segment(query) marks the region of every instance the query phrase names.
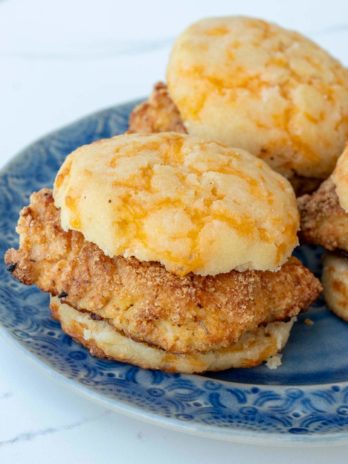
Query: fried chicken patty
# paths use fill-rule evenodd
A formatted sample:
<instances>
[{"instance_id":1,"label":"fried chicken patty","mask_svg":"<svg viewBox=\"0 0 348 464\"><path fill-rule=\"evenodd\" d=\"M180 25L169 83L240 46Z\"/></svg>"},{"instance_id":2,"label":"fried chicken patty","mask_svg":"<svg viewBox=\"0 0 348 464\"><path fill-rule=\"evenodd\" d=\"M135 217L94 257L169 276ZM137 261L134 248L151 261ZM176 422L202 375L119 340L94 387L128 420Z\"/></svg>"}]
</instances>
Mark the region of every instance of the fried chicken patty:
<instances>
[{"instance_id":1,"label":"fried chicken patty","mask_svg":"<svg viewBox=\"0 0 348 464\"><path fill-rule=\"evenodd\" d=\"M316 298L321 290L320 282L296 259L292 258L276 272L264 271L231 272L214 276L202 276L191 274L181 277L168 272L162 265L152 262L141 262L134 258L108 257L94 244L86 241L81 233L74 231L65 232L61 227L59 210L55 207L51 191L44 189L31 196L31 204L22 210L17 228L20 238L19 250L9 249L5 256L5 261L16 278L26 284L34 284L42 290L59 297L73 308L92 312L109 321L116 329L134 340L145 342L170 352L181 353L204 352L226 347L237 341L245 332L253 330L265 323L285 320L296 315Z\"/></svg>"},{"instance_id":2,"label":"fried chicken patty","mask_svg":"<svg viewBox=\"0 0 348 464\"><path fill-rule=\"evenodd\" d=\"M62 302L56 297L52 297L50 305L53 317L59 321L64 331L88 349L94 356L135 364L143 368L164 370L170 372L196 373L207 371L215 371L233 368L249 368L258 365L279 353L287 343L295 318L285 322L275 322L259 327L254 331L245 333L237 342L228 347L203 353L198 352L186 354L171 353L145 343L132 340L115 329L109 322L98 317L91 313L79 311Z\"/></svg>"},{"instance_id":3,"label":"fried chicken patty","mask_svg":"<svg viewBox=\"0 0 348 464\"><path fill-rule=\"evenodd\" d=\"M159 82L154 85L153 91L148 100L137 106L131 113L129 121L129 132L134 133L141 133L148 134L171 131L183 133L188 133L181 119L179 111L177 107L169 95L167 87L164 83Z\"/></svg>"},{"instance_id":4,"label":"fried chicken patty","mask_svg":"<svg viewBox=\"0 0 348 464\"><path fill-rule=\"evenodd\" d=\"M322 183L318 190L311 195L308 194L298 198L298 206L300 211L301 221L301 238L303 242L320 245L329 250L342 249L348 252L348 215L340 205L335 185L331 178L329 178Z\"/></svg>"},{"instance_id":5,"label":"fried chicken patty","mask_svg":"<svg viewBox=\"0 0 348 464\"><path fill-rule=\"evenodd\" d=\"M134 108L130 115L129 122L129 133L135 133L152 134L152 133L172 131L183 133L188 133L181 118L179 110L171 98L168 91L166 84L159 82L155 84L152 92L148 99ZM313 191L318 188L322 179L311 177L304 177L295 173L289 179L295 191L297 196Z\"/></svg>"}]
</instances>

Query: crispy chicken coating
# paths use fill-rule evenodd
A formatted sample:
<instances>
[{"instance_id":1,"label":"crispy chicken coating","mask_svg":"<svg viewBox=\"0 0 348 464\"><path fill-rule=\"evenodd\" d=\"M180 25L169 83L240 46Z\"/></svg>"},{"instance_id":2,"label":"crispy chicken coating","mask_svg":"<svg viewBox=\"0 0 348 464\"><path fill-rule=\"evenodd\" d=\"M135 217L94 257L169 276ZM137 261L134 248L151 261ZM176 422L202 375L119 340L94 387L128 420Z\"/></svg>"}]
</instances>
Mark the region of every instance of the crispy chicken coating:
<instances>
[{"instance_id":1,"label":"crispy chicken coating","mask_svg":"<svg viewBox=\"0 0 348 464\"><path fill-rule=\"evenodd\" d=\"M167 87L163 82L158 82L154 87L153 91L148 100L137 106L131 113L129 123L129 132L134 133L143 133L147 134L171 131L183 133L187 133L187 132L181 119L179 111L177 107L170 97L168 91Z\"/></svg>"},{"instance_id":2,"label":"crispy chicken coating","mask_svg":"<svg viewBox=\"0 0 348 464\"><path fill-rule=\"evenodd\" d=\"M60 225L60 214L54 203L50 189L44 189L31 196L31 204L22 210L17 229L20 236L20 250L9 249L5 256L6 263L15 277L26 285L34 284L42 290L59 297L73 308L92 312L105 319L119 331L134 340L145 342L170 352L181 353L205 352L226 347L237 341L246 332L252 330L265 323L285 320L296 315L312 303L321 291L321 284L297 259L292 258L276 272L247 271L243 272L232 271L228 273L205 277L192 274L180 277L168 272L162 265L152 262L141 262L134 258L108 257L94 244L86 241L81 233L74 231L64 231Z\"/></svg>"},{"instance_id":3,"label":"crispy chicken coating","mask_svg":"<svg viewBox=\"0 0 348 464\"><path fill-rule=\"evenodd\" d=\"M307 194L297 199L301 217L301 240L305 242L322 246L328 250L342 249L348 252L348 215L340 206L334 182L330 178L322 183L318 190L311 195Z\"/></svg>"}]
</instances>

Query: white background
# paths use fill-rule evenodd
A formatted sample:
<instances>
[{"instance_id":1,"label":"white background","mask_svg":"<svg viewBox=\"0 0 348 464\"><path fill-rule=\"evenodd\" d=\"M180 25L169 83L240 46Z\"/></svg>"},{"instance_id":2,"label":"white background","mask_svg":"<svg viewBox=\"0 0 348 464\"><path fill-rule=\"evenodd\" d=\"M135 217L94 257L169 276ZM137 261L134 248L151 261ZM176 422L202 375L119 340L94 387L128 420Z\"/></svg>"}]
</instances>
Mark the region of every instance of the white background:
<instances>
[{"instance_id":1,"label":"white background","mask_svg":"<svg viewBox=\"0 0 348 464\"><path fill-rule=\"evenodd\" d=\"M164 77L167 58L173 38L189 23L202 17L212 15L241 14L258 16L304 32L348 65L348 2L336 0L327 1L215 0L136 1L86 0L0 0L0 167L18 151L43 134L96 110L146 95L155 81ZM343 463L347 461L348 447L323 448L303 449L299 446L289 449L238 445L199 438L169 431L106 411L54 383L24 357L0 340L0 464L43 463L58 464L159 463L271 463Z\"/></svg>"}]
</instances>

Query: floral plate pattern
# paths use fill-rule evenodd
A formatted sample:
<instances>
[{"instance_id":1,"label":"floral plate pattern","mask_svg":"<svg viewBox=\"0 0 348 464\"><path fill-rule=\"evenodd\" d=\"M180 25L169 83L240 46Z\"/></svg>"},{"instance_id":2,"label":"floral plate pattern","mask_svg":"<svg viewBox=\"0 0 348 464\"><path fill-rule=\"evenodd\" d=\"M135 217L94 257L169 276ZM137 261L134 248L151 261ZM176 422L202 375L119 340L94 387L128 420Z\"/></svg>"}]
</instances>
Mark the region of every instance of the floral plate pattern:
<instances>
[{"instance_id":1,"label":"floral plate pattern","mask_svg":"<svg viewBox=\"0 0 348 464\"><path fill-rule=\"evenodd\" d=\"M348 329L348 325L330 313L321 299L308 312L299 318L283 357L283 365L274 371L262 366L251 369L238 369L203 376L172 374L141 369L127 364L101 360L93 357L83 348L62 332L58 323L51 319L48 307L48 297L33 287L25 287L13 279L0 259L0 311L1 335L12 341L53 376L109 408L180 430L226 440L252 443L291 444L302 442L306 444L348 442ZM49 135L31 145L11 161L0 173L0 256L8 248L17 244L15 229L19 211L27 203L31 192L52 184L56 172L67 154L80 145L124 132L127 128L128 115L136 102L130 102L89 116ZM321 252L319 248L302 247L295 251L297 256L319 276ZM302 321L309 317L314 323L311 327Z\"/></svg>"}]
</instances>

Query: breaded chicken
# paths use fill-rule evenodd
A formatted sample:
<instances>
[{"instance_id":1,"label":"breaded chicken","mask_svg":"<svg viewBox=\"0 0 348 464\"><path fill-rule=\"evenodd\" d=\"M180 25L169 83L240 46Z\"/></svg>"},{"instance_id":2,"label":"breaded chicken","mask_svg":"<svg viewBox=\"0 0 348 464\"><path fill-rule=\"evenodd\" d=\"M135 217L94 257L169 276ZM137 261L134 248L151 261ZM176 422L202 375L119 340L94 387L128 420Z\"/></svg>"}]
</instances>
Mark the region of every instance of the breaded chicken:
<instances>
[{"instance_id":1,"label":"breaded chicken","mask_svg":"<svg viewBox=\"0 0 348 464\"><path fill-rule=\"evenodd\" d=\"M170 352L181 353L204 352L227 347L238 340L245 332L254 330L263 323L285 320L294 316L313 302L322 289L319 281L297 259L292 258L276 272L247 271L243 272L232 271L228 273L205 277L192 274L180 277L167 271L162 265L152 262L141 262L134 258L108 257L94 244L86 241L81 233L74 231L65 231L61 228L59 210L55 207L51 191L44 189L32 195L30 205L22 210L17 229L20 236L20 250L11 249L6 253L5 260L14 276L23 283L35 285L76 309L92 312L105 319L119 331L134 340L148 343Z\"/></svg>"},{"instance_id":2,"label":"breaded chicken","mask_svg":"<svg viewBox=\"0 0 348 464\"><path fill-rule=\"evenodd\" d=\"M159 81L154 87L152 93L146 101L134 108L129 119L129 133L142 133L147 134L171 131L183 133L188 133L181 118L179 110L169 95L167 85ZM313 177L305 177L295 174L289 179L295 191L297 196L302 195L309 192L313 192L319 186L322 179L318 179Z\"/></svg>"},{"instance_id":3,"label":"breaded chicken","mask_svg":"<svg viewBox=\"0 0 348 464\"><path fill-rule=\"evenodd\" d=\"M159 132L164 132L171 131L183 133L187 132L181 119L179 111L175 104L169 96L167 87L163 82L158 82L154 87L153 91L148 100L136 107L131 113L129 121L129 132L134 133L142 133L149 134Z\"/></svg>"},{"instance_id":4,"label":"breaded chicken","mask_svg":"<svg viewBox=\"0 0 348 464\"><path fill-rule=\"evenodd\" d=\"M303 242L320 245L329 250L342 249L348 252L348 215L340 206L338 197L336 193L336 188L331 178L323 182L319 189L311 195L305 195L297 199L301 217L301 238Z\"/></svg>"}]
</instances>

